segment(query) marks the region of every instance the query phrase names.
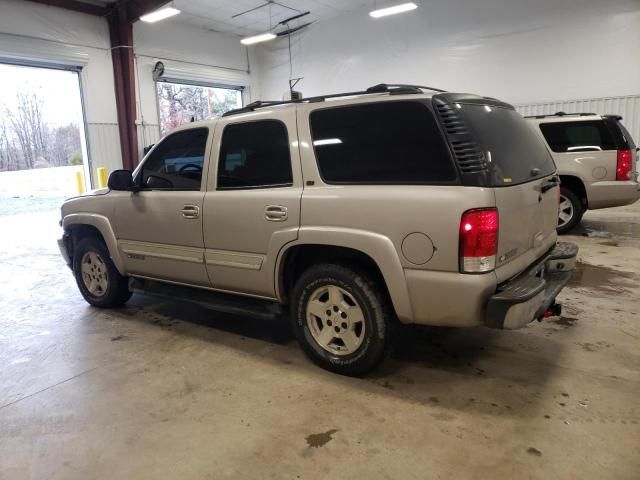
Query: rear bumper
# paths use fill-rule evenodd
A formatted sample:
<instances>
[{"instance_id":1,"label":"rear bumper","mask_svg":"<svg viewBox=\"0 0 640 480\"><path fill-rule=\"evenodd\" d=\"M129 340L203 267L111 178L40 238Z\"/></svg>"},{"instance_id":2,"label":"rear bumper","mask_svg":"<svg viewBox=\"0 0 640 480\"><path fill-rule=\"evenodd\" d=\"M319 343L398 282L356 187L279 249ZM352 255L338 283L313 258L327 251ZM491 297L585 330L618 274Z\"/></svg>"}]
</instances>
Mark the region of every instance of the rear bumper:
<instances>
[{"instance_id":1,"label":"rear bumper","mask_svg":"<svg viewBox=\"0 0 640 480\"><path fill-rule=\"evenodd\" d=\"M596 209L614 207L627 205L636 202L640 197L640 184L634 181L602 181L592 183L587 186L587 200L589 209Z\"/></svg>"},{"instance_id":2,"label":"rear bumper","mask_svg":"<svg viewBox=\"0 0 640 480\"><path fill-rule=\"evenodd\" d=\"M497 291L489 298L485 315L485 323L488 327L503 329L514 329L523 327L535 319L541 318L547 310L555 304L555 298L570 279L574 268L578 251L577 245L567 242L558 242L554 248L545 256L516 277L498 286Z\"/></svg>"}]
</instances>

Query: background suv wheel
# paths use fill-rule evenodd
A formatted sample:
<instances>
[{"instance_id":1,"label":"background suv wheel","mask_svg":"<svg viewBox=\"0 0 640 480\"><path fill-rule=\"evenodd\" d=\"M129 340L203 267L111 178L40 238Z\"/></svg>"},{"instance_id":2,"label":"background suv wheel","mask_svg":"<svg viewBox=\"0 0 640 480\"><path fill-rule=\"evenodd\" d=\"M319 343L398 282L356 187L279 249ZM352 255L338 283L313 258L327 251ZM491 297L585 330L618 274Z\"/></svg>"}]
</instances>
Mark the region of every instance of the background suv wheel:
<instances>
[{"instance_id":1,"label":"background suv wheel","mask_svg":"<svg viewBox=\"0 0 640 480\"><path fill-rule=\"evenodd\" d=\"M385 292L365 274L354 269L334 264L324 264L315 266L304 272L294 287L291 312L294 331L306 354L316 363L326 369L340 374L356 376L365 374L379 363L390 349L394 335L396 321Z\"/></svg>"},{"instance_id":2,"label":"background suv wheel","mask_svg":"<svg viewBox=\"0 0 640 480\"><path fill-rule=\"evenodd\" d=\"M73 261L73 267L74 275L80 291L87 302L96 307L107 308L121 306L131 297L132 293L128 288L128 280L119 273L112 261L105 245L100 239L93 237L85 237L80 240L74 248Z\"/></svg>"},{"instance_id":3,"label":"background suv wheel","mask_svg":"<svg viewBox=\"0 0 640 480\"><path fill-rule=\"evenodd\" d=\"M575 227L580 222L584 212L584 208L580 199L573 191L566 188L561 187L557 233L566 233Z\"/></svg>"}]
</instances>

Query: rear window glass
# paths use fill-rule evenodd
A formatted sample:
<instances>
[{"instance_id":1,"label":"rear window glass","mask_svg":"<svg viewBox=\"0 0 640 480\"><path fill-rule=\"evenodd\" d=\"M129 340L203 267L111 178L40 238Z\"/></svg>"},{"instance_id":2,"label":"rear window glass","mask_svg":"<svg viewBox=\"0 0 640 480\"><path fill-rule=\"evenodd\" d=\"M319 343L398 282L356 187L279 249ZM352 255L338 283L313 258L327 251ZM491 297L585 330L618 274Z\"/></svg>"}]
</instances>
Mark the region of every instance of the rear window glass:
<instances>
[{"instance_id":1,"label":"rear window glass","mask_svg":"<svg viewBox=\"0 0 640 480\"><path fill-rule=\"evenodd\" d=\"M491 186L505 186L523 183L552 174L556 169L555 165L543 142L525 119L513 109L485 105L469 104L458 104L462 114L484 152L491 176Z\"/></svg>"},{"instance_id":2,"label":"rear window glass","mask_svg":"<svg viewBox=\"0 0 640 480\"><path fill-rule=\"evenodd\" d=\"M431 111L423 103L406 101L402 102L382 102L317 110L311 113L310 120L313 143L321 176L328 183L409 184L450 183L456 179L456 173L446 145Z\"/></svg>"},{"instance_id":3,"label":"rear window glass","mask_svg":"<svg viewBox=\"0 0 640 480\"><path fill-rule=\"evenodd\" d=\"M614 137L604 121L600 120L593 121L585 121L554 123L541 123L540 128L551 149L555 152L576 152L610 150L616 150L617 146Z\"/></svg>"}]
</instances>

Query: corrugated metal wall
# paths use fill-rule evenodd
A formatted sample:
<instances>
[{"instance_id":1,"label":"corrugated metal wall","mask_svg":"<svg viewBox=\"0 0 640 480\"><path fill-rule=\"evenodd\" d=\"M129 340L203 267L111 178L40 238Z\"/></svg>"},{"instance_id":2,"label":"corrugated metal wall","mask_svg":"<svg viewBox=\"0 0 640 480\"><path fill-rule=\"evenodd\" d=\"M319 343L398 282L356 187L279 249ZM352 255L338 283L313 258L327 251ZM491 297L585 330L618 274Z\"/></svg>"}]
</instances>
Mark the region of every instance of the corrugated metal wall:
<instances>
[{"instance_id":1,"label":"corrugated metal wall","mask_svg":"<svg viewBox=\"0 0 640 480\"><path fill-rule=\"evenodd\" d=\"M119 131L117 123L106 123L86 122L86 133L88 145L92 175L95 175L95 169L99 167L106 167L109 173L118 168L122 168Z\"/></svg>"},{"instance_id":2,"label":"corrugated metal wall","mask_svg":"<svg viewBox=\"0 0 640 480\"><path fill-rule=\"evenodd\" d=\"M636 144L640 144L640 95L573 100L555 102L521 105L516 106L517 111L524 116L551 114L561 111L568 113L593 112L599 114L615 114L623 116L623 123L632 135Z\"/></svg>"},{"instance_id":3,"label":"corrugated metal wall","mask_svg":"<svg viewBox=\"0 0 640 480\"><path fill-rule=\"evenodd\" d=\"M121 167L121 159L119 132L117 123L87 123L87 134L92 166L94 171L98 167L106 167L109 172ZM160 136L160 129L158 124L137 125L139 151L142 152L144 147L156 143Z\"/></svg>"}]
</instances>

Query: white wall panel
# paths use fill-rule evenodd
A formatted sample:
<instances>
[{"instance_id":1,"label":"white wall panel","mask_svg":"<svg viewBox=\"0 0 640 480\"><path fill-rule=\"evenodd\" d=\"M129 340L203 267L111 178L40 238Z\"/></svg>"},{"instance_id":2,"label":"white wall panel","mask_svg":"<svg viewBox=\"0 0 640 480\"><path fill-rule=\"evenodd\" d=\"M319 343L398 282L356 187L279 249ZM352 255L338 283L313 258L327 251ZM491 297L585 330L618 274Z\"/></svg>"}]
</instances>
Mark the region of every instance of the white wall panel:
<instances>
[{"instance_id":1,"label":"white wall panel","mask_svg":"<svg viewBox=\"0 0 640 480\"><path fill-rule=\"evenodd\" d=\"M119 131L117 122L107 123L93 123L89 122L87 125L87 137L88 145L90 150L93 169L92 174L94 176L96 167L105 167L110 172L116 169L122 168Z\"/></svg>"},{"instance_id":2,"label":"white wall panel","mask_svg":"<svg viewBox=\"0 0 640 480\"><path fill-rule=\"evenodd\" d=\"M612 97L559 101L555 102L537 103L516 106L519 113L525 116L553 114L562 111L566 113L576 113L591 112L599 114L614 114L623 116L623 123L631 134L636 144L640 144L640 95L632 95L628 96Z\"/></svg>"},{"instance_id":3,"label":"white wall panel","mask_svg":"<svg viewBox=\"0 0 640 480\"><path fill-rule=\"evenodd\" d=\"M110 171L122 167L113 71L108 27L105 19L21 0L0 0L0 59L9 59L79 66L87 127L86 133L92 167L104 166ZM167 73L178 78L244 86L250 84L247 52L236 36L226 35L187 25L170 19L156 24L136 23L134 29L134 52L136 56L138 103L137 107L138 139L140 155L144 146L157 141L159 134L156 93L151 71L156 61L161 59L167 67Z\"/></svg>"},{"instance_id":4,"label":"white wall panel","mask_svg":"<svg viewBox=\"0 0 640 480\"><path fill-rule=\"evenodd\" d=\"M304 77L298 88L306 95L357 90L381 82L431 85L453 91L473 92L496 97L514 104L549 101L561 98L591 98L637 94L640 83L640 64L637 60L640 41L640 2L636 0L450 0L444 1L424 0L414 12L375 19L370 18L366 8L315 24L292 37L293 77ZM287 88L289 75L288 45L286 39L277 39L255 47L261 72L260 83L261 96L266 99L278 99Z\"/></svg>"},{"instance_id":5,"label":"white wall panel","mask_svg":"<svg viewBox=\"0 0 640 480\"><path fill-rule=\"evenodd\" d=\"M5 60L16 60L71 65L81 67L80 75L90 161L94 174L96 167L103 166L111 170L122 166L115 99L112 62L107 24L104 19L61 9L18 0L0 0L0 57Z\"/></svg>"},{"instance_id":6,"label":"white wall panel","mask_svg":"<svg viewBox=\"0 0 640 480\"><path fill-rule=\"evenodd\" d=\"M246 87L244 99L250 99L250 87L252 79L249 70L247 51L236 36L222 34L183 24L173 19L157 24L147 24L139 22L134 25L134 50L136 58L136 70L138 93L138 140L140 155L142 155L143 147L157 141L160 136L156 85L151 75L156 61L161 61L165 66L164 77L186 82L205 83Z\"/></svg>"},{"instance_id":7,"label":"white wall panel","mask_svg":"<svg viewBox=\"0 0 640 480\"><path fill-rule=\"evenodd\" d=\"M150 123L152 124L138 125L137 135L138 137L138 147L140 152L143 152L145 147L149 146L156 143L159 139L161 135L160 132L160 127L158 123Z\"/></svg>"}]
</instances>

